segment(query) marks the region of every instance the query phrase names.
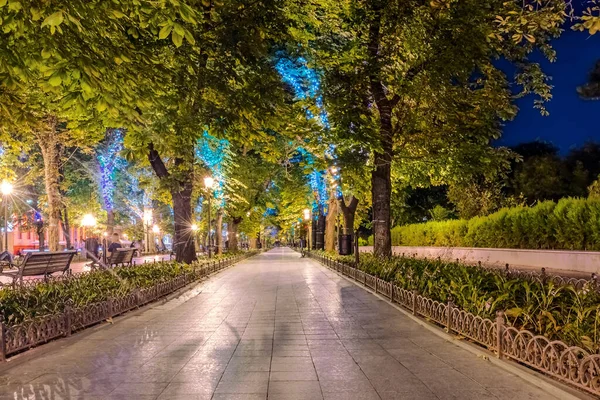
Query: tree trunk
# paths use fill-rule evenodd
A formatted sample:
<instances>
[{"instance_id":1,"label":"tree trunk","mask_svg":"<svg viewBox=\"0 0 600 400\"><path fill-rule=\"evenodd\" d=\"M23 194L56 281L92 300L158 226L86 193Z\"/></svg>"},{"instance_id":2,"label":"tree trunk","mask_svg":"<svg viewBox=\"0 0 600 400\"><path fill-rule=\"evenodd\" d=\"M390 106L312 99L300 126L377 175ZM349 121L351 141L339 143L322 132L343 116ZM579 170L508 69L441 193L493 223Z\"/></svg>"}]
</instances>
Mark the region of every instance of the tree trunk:
<instances>
[{"instance_id":1,"label":"tree trunk","mask_svg":"<svg viewBox=\"0 0 600 400\"><path fill-rule=\"evenodd\" d=\"M222 237L223 215L223 209L219 208L217 211L216 226L215 230L216 238L216 248L217 246L216 254L220 255L223 254L223 242Z\"/></svg>"},{"instance_id":2,"label":"tree trunk","mask_svg":"<svg viewBox=\"0 0 600 400\"><path fill-rule=\"evenodd\" d=\"M382 72L380 58L380 35L382 7L381 3L372 3L373 16L369 28L369 39L368 48L370 89L378 109L379 121L379 150L374 153L374 169L371 174L374 245L374 254L379 257L388 257L392 255L391 242L391 166L393 150L393 137L392 110L399 100L398 96L389 99L385 88L381 80Z\"/></svg>"},{"instance_id":3,"label":"tree trunk","mask_svg":"<svg viewBox=\"0 0 600 400\"><path fill-rule=\"evenodd\" d=\"M63 231L63 235L65 238L66 246L66 250L71 249L72 244L70 232L70 223L67 208L63 206L63 209L60 215L61 220L61 224Z\"/></svg>"},{"instance_id":4,"label":"tree trunk","mask_svg":"<svg viewBox=\"0 0 600 400\"><path fill-rule=\"evenodd\" d=\"M108 210L107 211L107 230L108 237L112 237L113 232L114 234L115 217L114 210L110 209Z\"/></svg>"},{"instance_id":5,"label":"tree trunk","mask_svg":"<svg viewBox=\"0 0 600 400\"><path fill-rule=\"evenodd\" d=\"M335 232L336 224L338 213L337 201L334 195L334 191L332 191L330 195L327 213L326 219L325 234L325 250L331 252L335 251L335 245L336 237Z\"/></svg>"},{"instance_id":6,"label":"tree trunk","mask_svg":"<svg viewBox=\"0 0 600 400\"><path fill-rule=\"evenodd\" d=\"M193 237L191 226L192 222L192 198L193 166L191 161L193 158L193 146L188 150L190 154L184 159L185 155L174 159L174 166L177 171L177 178L170 175L158 152L151 143L149 146L149 161L158 178L171 188L170 192L172 197L174 217L174 233L173 248L178 262L190 263L196 260Z\"/></svg>"},{"instance_id":7,"label":"tree trunk","mask_svg":"<svg viewBox=\"0 0 600 400\"><path fill-rule=\"evenodd\" d=\"M257 247L257 239L252 237L250 237L249 240L249 248L252 249L256 249Z\"/></svg>"},{"instance_id":8,"label":"tree trunk","mask_svg":"<svg viewBox=\"0 0 600 400\"><path fill-rule=\"evenodd\" d=\"M385 154L375 153L375 168L372 173L372 177L371 181L372 187L373 232L374 234L374 255L378 257L390 257L392 253L391 244L391 224L390 220L391 212L391 157Z\"/></svg>"},{"instance_id":9,"label":"tree trunk","mask_svg":"<svg viewBox=\"0 0 600 400\"><path fill-rule=\"evenodd\" d=\"M62 144L59 139L57 129L58 122L56 117L48 117L47 122L47 130L44 132L38 132L36 136L37 142L41 150L44 163L45 188L47 199L48 227L48 246L50 251L59 251L60 213L62 205L62 199L60 193L59 186L60 174L59 169L62 150Z\"/></svg>"},{"instance_id":10,"label":"tree trunk","mask_svg":"<svg viewBox=\"0 0 600 400\"><path fill-rule=\"evenodd\" d=\"M357 207L359 202L358 199L351 195L348 205L343 197L339 201L339 207L342 213L344 220L344 225L343 234L348 235L353 235L354 231L354 227L355 215Z\"/></svg>"},{"instance_id":11,"label":"tree trunk","mask_svg":"<svg viewBox=\"0 0 600 400\"><path fill-rule=\"evenodd\" d=\"M38 245L40 251L43 251L45 246L45 235L44 228L42 224L39 224L37 228L37 232L39 244Z\"/></svg>"},{"instance_id":12,"label":"tree trunk","mask_svg":"<svg viewBox=\"0 0 600 400\"><path fill-rule=\"evenodd\" d=\"M230 251L234 251L238 250L238 226L242 221L242 217L234 217L230 219L228 224L229 248Z\"/></svg>"}]
</instances>

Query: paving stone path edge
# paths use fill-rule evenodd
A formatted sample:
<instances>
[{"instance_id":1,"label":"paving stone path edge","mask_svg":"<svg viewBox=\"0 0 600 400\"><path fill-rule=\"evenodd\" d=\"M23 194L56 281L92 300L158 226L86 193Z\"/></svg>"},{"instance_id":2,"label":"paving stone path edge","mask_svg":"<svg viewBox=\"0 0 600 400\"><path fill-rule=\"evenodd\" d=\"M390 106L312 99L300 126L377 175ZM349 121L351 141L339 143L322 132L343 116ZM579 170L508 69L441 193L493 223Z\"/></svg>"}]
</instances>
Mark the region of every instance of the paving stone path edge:
<instances>
[{"instance_id":1,"label":"paving stone path edge","mask_svg":"<svg viewBox=\"0 0 600 400\"><path fill-rule=\"evenodd\" d=\"M573 388L535 371L514 362L497 358L495 354L477 345L464 340L456 340L454 336L448 333L438 326L433 324L422 318L416 316L399 305L390 301L390 300L356 281L329 267L318 259L309 256L310 259L339 276L368 292L387 303L429 331L446 340L507 371L520 377L526 381L539 388L551 395L566 400L589 400L597 398Z\"/></svg>"}]
</instances>

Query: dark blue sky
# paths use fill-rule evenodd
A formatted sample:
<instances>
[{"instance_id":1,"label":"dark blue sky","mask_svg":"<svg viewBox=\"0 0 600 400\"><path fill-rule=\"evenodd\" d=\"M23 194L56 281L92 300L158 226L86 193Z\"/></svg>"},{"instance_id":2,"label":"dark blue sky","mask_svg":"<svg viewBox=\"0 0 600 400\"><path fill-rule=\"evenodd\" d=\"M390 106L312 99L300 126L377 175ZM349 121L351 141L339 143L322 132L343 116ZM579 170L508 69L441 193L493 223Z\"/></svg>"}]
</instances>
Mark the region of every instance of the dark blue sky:
<instances>
[{"instance_id":1,"label":"dark blue sky","mask_svg":"<svg viewBox=\"0 0 600 400\"><path fill-rule=\"evenodd\" d=\"M533 108L533 97L521 99L517 103L520 109L519 113L514 120L506 124L503 136L497 143L504 145L513 145L523 142L539 139L551 142L560 148L564 155L571 147L580 145L589 140L600 141L600 101L585 101L580 99L576 91L576 87L586 82L590 71L600 56L600 34L591 36L586 32L576 32L567 27L561 37L554 41L553 45L557 52L557 61L553 63L543 62L544 71L552 77L551 83L554 87L552 93L554 98L546 105L550 115L545 117L540 115L539 111Z\"/></svg>"}]
</instances>

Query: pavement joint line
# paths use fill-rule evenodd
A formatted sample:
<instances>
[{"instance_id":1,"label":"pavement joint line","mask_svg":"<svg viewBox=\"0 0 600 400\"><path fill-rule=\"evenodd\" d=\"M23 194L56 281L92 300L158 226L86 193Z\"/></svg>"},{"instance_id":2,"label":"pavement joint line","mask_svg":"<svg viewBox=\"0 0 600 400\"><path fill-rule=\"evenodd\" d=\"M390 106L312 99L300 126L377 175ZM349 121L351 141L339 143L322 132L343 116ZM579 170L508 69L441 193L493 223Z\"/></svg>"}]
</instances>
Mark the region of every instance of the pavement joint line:
<instances>
[{"instance_id":1,"label":"pavement joint line","mask_svg":"<svg viewBox=\"0 0 600 400\"><path fill-rule=\"evenodd\" d=\"M591 400L595 398L557 381L529 369L514 362L498 359L495 354L485 349L462 340L454 340L452 336L443 330L420 318L415 316L411 313L378 293L350 278L326 266L315 259L308 259L328 271L350 282L377 297L393 307L418 324L434 334L492 364L497 366L510 373L517 376L526 381L552 395L563 400Z\"/></svg>"},{"instance_id":2,"label":"pavement joint line","mask_svg":"<svg viewBox=\"0 0 600 400\"><path fill-rule=\"evenodd\" d=\"M222 269L209 274L161 298L112 318L112 322L102 321L97 324L73 333L68 337L62 337L54 339L25 351L12 356L4 362L0 364L0 373L11 369L22 364L55 351L61 350L62 348L70 345L102 329L107 329L116 324L134 317L157 306L161 306L191 291L197 287L204 284L212 278L220 273L230 269L239 263L254 257L254 255L240 260ZM194 297L203 292L201 291L194 295Z\"/></svg>"}]
</instances>

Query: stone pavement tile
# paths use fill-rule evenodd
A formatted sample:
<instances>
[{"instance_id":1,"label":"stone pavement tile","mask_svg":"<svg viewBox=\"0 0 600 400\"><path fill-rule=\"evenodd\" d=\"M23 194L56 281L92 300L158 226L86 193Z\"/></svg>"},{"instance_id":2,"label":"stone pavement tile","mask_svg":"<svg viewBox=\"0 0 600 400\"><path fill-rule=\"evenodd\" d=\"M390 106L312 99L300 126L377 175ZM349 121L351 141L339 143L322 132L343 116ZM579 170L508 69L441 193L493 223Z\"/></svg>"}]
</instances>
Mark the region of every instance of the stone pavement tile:
<instances>
[{"instance_id":1,"label":"stone pavement tile","mask_svg":"<svg viewBox=\"0 0 600 400\"><path fill-rule=\"evenodd\" d=\"M381 399L377 392L373 390L369 391L351 392L323 392L324 400L379 400Z\"/></svg>"},{"instance_id":2,"label":"stone pavement tile","mask_svg":"<svg viewBox=\"0 0 600 400\"><path fill-rule=\"evenodd\" d=\"M238 371L231 369L233 370L226 370L221 379L221 381L269 381L269 372L245 371Z\"/></svg>"},{"instance_id":3,"label":"stone pavement tile","mask_svg":"<svg viewBox=\"0 0 600 400\"><path fill-rule=\"evenodd\" d=\"M311 371L271 371L269 379L271 382L276 381L317 381L317 375L314 370Z\"/></svg>"},{"instance_id":4,"label":"stone pavement tile","mask_svg":"<svg viewBox=\"0 0 600 400\"><path fill-rule=\"evenodd\" d=\"M128 395L132 397L130 398L135 398L139 395L155 395L157 396L167 387L168 383L157 383L159 382L152 383L148 382L142 383L136 383L126 382L118 385L109 395Z\"/></svg>"},{"instance_id":5,"label":"stone pavement tile","mask_svg":"<svg viewBox=\"0 0 600 400\"><path fill-rule=\"evenodd\" d=\"M558 400L558 398L550 395L544 392L540 392L536 387L520 384L510 388L492 388L486 389L498 398L504 400Z\"/></svg>"},{"instance_id":6,"label":"stone pavement tile","mask_svg":"<svg viewBox=\"0 0 600 400\"><path fill-rule=\"evenodd\" d=\"M279 381L275 382L270 382L268 390L268 398L278 398L282 399L293 398L305 399L322 398L322 392L318 381Z\"/></svg>"},{"instance_id":7,"label":"stone pavement tile","mask_svg":"<svg viewBox=\"0 0 600 400\"><path fill-rule=\"evenodd\" d=\"M221 381L217 387L214 393L240 393L244 394L251 393L267 393L267 390L270 383L266 380L260 380L258 381Z\"/></svg>"},{"instance_id":8,"label":"stone pavement tile","mask_svg":"<svg viewBox=\"0 0 600 400\"><path fill-rule=\"evenodd\" d=\"M168 385L160 394L161 397L166 399L175 398L182 395L202 395L199 397L204 397L211 396L214 392L216 387L216 383L200 380L196 382L173 382Z\"/></svg>"},{"instance_id":9,"label":"stone pavement tile","mask_svg":"<svg viewBox=\"0 0 600 400\"><path fill-rule=\"evenodd\" d=\"M266 400L267 396L266 394L240 394L220 393L215 393L211 400Z\"/></svg>"},{"instance_id":10,"label":"stone pavement tile","mask_svg":"<svg viewBox=\"0 0 600 400\"><path fill-rule=\"evenodd\" d=\"M330 392L364 392L373 391L374 389L368 379L363 375L362 377L360 376L351 379L337 380L330 380L320 379L320 383L321 387L323 393Z\"/></svg>"}]
</instances>

